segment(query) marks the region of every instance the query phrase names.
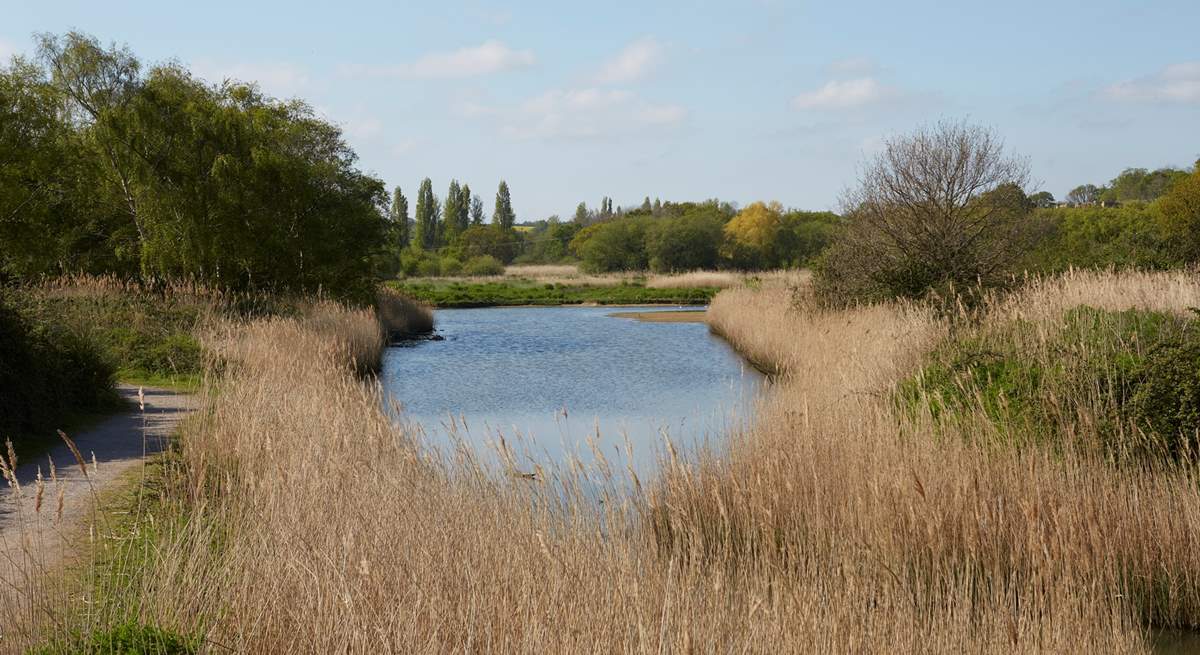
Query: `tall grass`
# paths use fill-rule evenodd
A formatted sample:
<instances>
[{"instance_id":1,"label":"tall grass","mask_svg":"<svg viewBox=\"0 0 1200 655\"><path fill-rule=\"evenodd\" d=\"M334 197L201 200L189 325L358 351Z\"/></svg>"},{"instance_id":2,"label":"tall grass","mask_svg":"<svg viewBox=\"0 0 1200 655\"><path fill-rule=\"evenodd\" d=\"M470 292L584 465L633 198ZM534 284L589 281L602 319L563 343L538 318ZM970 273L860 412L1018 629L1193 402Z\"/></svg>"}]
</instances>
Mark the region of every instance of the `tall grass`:
<instances>
[{"instance_id":1,"label":"tall grass","mask_svg":"<svg viewBox=\"0 0 1200 655\"><path fill-rule=\"evenodd\" d=\"M375 360L379 329L370 314L325 304L314 317L227 321L208 344L228 362L220 385L185 431L177 463L166 476L165 508L145 559L119 577L121 591L83 609L93 626L136 619L205 638L235 652L444 652L448 651L657 652L1145 652L1144 624L1200 624L1200 488L1193 468L1166 464L1118 468L1082 449L996 448L991 441L898 411L892 393L957 326L916 304L887 304L839 311L795 306L788 288L726 290L710 306L710 322L736 346L778 373L753 429L731 436L730 452L680 459L668 450L659 480L616 485L620 465L542 471L532 480L485 467L462 445L439 454L389 420L381 387L354 372ZM1200 288L1186 277L1092 274L1035 284L984 320L1003 320L1007 311L1051 323L1076 304L1137 303L1173 312L1200 301ZM601 504L583 489L604 488Z\"/></svg>"}]
</instances>

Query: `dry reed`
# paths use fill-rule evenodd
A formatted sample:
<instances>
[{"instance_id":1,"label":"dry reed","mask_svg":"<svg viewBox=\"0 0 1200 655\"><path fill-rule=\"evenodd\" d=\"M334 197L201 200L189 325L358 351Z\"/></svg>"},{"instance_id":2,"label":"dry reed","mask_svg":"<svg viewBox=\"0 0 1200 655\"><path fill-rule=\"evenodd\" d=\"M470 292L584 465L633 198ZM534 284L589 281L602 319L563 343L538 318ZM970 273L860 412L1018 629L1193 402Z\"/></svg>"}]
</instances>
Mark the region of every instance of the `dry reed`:
<instances>
[{"instance_id":1,"label":"dry reed","mask_svg":"<svg viewBox=\"0 0 1200 655\"><path fill-rule=\"evenodd\" d=\"M587 499L583 487L612 483L566 467L531 480L492 472L461 447L441 457L388 420L381 388L353 373L374 356L373 316L327 305L317 318L228 323L209 343L229 364L219 387L184 433L180 467L171 475L173 527L160 535L141 575L130 575L118 608L91 608L92 612L136 612L141 619L205 637L235 652L728 652L1145 652L1144 623L1200 624L1200 489L1191 468L1116 469L1083 453L986 448L971 438L948 439L926 422L899 417L888 393L949 331L945 321L915 305L891 304L845 310L794 309L786 286L720 293L709 310L710 323L740 349L780 374L751 431L732 436L729 456L664 461L662 475L644 494L613 492L602 505ZM1052 321L1071 305L1136 302L1173 311L1200 301L1195 281L1175 275L1110 275L1074 276L1037 285L997 311Z\"/></svg>"}]
</instances>

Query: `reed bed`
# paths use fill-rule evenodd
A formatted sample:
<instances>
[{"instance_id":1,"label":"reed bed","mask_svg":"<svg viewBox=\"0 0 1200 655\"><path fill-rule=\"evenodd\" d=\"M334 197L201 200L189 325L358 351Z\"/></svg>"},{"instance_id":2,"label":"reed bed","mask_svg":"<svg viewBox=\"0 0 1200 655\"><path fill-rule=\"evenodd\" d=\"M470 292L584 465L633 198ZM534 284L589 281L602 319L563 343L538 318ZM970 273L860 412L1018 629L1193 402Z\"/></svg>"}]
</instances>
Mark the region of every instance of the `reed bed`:
<instances>
[{"instance_id":1,"label":"reed bed","mask_svg":"<svg viewBox=\"0 0 1200 655\"><path fill-rule=\"evenodd\" d=\"M650 288L687 288L706 287L727 288L739 285L743 282L743 275L735 272L723 271L707 271L699 270L684 273L665 275L655 275L648 278L646 286Z\"/></svg>"},{"instance_id":2,"label":"reed bed","mask_svg":"<svg viewBox=\"0 0 1200 655\"><path fill-rule=\"evenodd\" d=\"M504 276L509 277L520 277L538 279L548 277L575 277L581 275L578 267L574 265L530 265L511 265L505 267Z\"/></svg>"},{"instance_id":3,"label":"reed bed","mask_svg":"<svg viewBox=\"0 0 1200 655\"><path fill-rule=\"evenodd\" d=\"M897 303L841 310L797 306L786 284L723 291L708 310L711 325L777 375L752 429L731 436L729 451L684 459L667 452L658 479L624 484L619 463L541 471L531 479L503 467L488 467L461 445L440 453L389 419L379 384L355 374L376 357L378 326L371 314L324 304L312 317L228 321L207 342L228 363L218 387L185 431L152 547L106 602L87 607L89 626L135 618L205 638L215 649L243 652L977 652L1147 653L1146 624L1200 624L1200 498L1194 469L1180 466L1115 467L1083 449L999 448L925 417L899 414L889 392L952 332L952 322L917 305ZM1200 301L1200 289L1185 276L1089 274L1031 285L1022 301L996 307L1051 322L1074 303L1140 302L1175 312Z\"/></svg>"}]
</instances>

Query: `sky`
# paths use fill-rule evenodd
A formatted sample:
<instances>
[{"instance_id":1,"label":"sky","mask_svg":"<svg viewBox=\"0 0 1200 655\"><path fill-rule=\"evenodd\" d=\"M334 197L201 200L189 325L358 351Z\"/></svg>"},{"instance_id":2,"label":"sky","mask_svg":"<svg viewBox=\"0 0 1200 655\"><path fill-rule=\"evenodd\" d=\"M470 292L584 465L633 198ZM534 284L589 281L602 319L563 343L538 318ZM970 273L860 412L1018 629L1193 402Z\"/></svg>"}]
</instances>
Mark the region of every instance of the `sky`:
<instances>
[{"instance_id":1,"label":"sky","mask_svg":"<svg viewBox=\"0 0 1200 655\"><path fill-rule=\"evenodd\" d=\"M0 0L0 57L32 52L33 33L77 30L131 48L145 63L180 61L208 81L253 81L278 98L304 98L325 118L341 126L362 167L412 196L422 177L430 177L440 197L453 177L470 185L490 209L498 180L508 180L519 221L571 215L580 200L596 207L605 195L624 206L639 204L643 197L677 200L780 201L788 207L838 210L840 195L885 140L941 119L964 119L995 129L1011 152L1029 158L1034 181L1060 198L1079 183L1104 183L1126 167L1190 167L1200 156L1200 6L1197 0L787 2L767 0L735 2L457 2L228 2Z\"/></svg>"}]
</instances>

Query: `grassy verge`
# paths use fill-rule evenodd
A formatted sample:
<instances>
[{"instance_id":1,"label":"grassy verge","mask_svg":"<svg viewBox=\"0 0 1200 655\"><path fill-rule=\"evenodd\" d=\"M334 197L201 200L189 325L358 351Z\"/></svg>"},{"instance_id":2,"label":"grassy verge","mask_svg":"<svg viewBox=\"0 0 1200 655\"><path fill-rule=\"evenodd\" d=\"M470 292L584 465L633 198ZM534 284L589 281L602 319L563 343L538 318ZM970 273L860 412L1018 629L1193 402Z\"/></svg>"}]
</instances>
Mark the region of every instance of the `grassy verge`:
<instances>
[{"instance_id":1,"label":"grassy verge","mask_svg":"<svg viewBox=\"0 0 1200 655\"><path fill-rule=\"evenodd\" d=\"M706 305L720 289L715 287L650 288L641 283L631 282L608 286L543 283L520 280L506 280L491 282L422 281L399 281L388 283L395 289L417 300L439 308L452 308L498 306L593 304L608 305L661 304L668 305Z\"/></svg>"},{"instance_id":2,"label":"grassy verge","mask_svg":"<svg viewBox=\"0 0 1200 655\"><path fill-rule=\"evenodd\" d=\"M38 645L25 651L32 655L65 655L69 653L120 653L128 655L191 655L202 651L203 639L199 635L181 633L158 624L145 622L141 596L128 591L148 585L145 576L154 569L154 559L160 555L157 548L166 535L182 529L183 514L171 504L176 494L167 490L175 479L169 471L178 468L178 454L162 453L147 460L144 469L132 471L100 492L95 501L102 517L89 528L95 538L89 541L90 547L75 561L68 560L66 570L55 574L88 603L69 605L59 619L58 627Z\"/></svg>"}]
</instances>

